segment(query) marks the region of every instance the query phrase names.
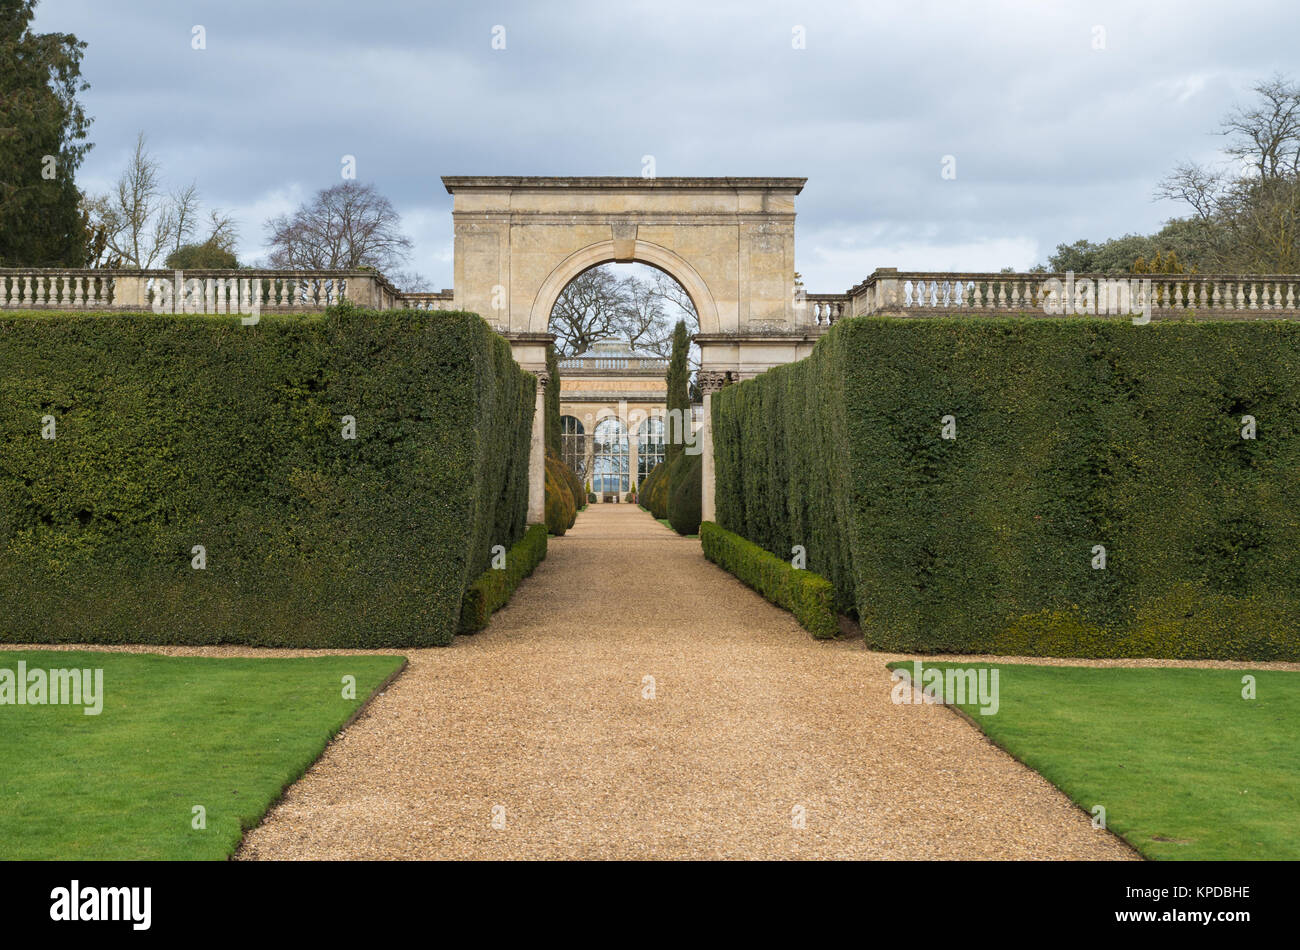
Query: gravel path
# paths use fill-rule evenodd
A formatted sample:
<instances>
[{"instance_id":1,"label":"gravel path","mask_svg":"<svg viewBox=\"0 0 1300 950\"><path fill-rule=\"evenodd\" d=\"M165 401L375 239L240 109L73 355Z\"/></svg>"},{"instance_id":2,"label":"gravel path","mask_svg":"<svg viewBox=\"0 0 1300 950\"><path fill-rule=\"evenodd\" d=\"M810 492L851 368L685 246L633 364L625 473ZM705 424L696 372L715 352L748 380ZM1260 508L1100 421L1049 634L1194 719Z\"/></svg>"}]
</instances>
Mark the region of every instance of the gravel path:
<instances>
[{"instance_id":1,"label":"gravel path","mask_svg":"<svg viewBox=\"0 0 1300 950\"><path fill-rule=\"evenodd\" d=\"M442 650L407 651L411 666L334 744L246 839L239 856L246 859L412 858L1132 858L1130 849L1091 823L1050 784L1000 751L952 712L931 705L892 705L885 657L851 641L814 642L791 618L703 559L698 541L680 538L633 505L589 507L566 537L552 540L548 557L485 631Z\"/></svg>"}]
</instances>

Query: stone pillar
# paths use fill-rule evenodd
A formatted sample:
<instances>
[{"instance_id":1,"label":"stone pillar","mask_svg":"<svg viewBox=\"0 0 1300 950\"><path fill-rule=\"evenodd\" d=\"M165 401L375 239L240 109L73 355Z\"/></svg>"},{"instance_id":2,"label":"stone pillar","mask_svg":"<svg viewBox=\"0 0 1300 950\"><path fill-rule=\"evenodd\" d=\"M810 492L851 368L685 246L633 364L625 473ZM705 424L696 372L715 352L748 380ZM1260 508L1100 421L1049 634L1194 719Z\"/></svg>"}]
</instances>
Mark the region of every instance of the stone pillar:
<instances>
[{"instance_id":1,"label":"stone pillar","mask_svg":"<svg viewBox=\"0 0 1300 950\"><path fill-rule=\"evenodd\" d=\"M140 311L149 309L149 302L147 296L146 278L142 275L114 275L112 308L117 309Z\"/></svg>"},{"instance_id":2,"label":"stone pillar","mask_svg":"<svg viewBox=\"0 0 1300 950\"><path fill-rule=\"evenodd\" d=\"M629 429L628 433L629 451L628 455L629 461L629 491L637 479L639 447L637 434Z\"/></svg>"},{"instance_id":3,"label":"stone pillar","mask_svg":"<svg viewBox=\"0 0 1300 950\"><path fill-rule=\"evenodd\" d=\"M873 293L859 300L855 299L850 302L851 315L893 312L901 308L902 302L902 289L897 274L897 268L887 267L880 267L875 269L869 279L873 287Z\"/></svg>"},{"instance_id":4,"label":"stone pillar","mask_svg":"<svg viewBox=\"0 0 1300 950\"><path fill-rule=\"evenodd\" d=\"M590 492L595 492L594 477L594 431L588 431L584 430L583 434L585 466L584 487Z\"/></svg>"},{"instance_id":5,"label":"stone pillar","mask_svg":"<svg viewBox=\"0 0 1300 950\"><path fill-rule=\"evenodd\" d=\"M713 396L722 386L725 380L725 373L700 371L697 377L698 383L703 394L703 420L699 435L702 458L702 486L701 513L703 521L714 521L716 517L715 496L716 481L711 417Z\"/></svg>"},{"instance_id":6,"label":"stone pillar","mask_svg":"<svg viewBox=\"0 0 1300 950\"><path fill-rule=\"evenodd\" d=\"M545 400L546 388L549 382L549 374L545 370L536 372L538 382L535 403L535 409L532 429L529 462L529 484L527 524L545 524L545 417L546 407Z\"/></svg>"}]
</instances>

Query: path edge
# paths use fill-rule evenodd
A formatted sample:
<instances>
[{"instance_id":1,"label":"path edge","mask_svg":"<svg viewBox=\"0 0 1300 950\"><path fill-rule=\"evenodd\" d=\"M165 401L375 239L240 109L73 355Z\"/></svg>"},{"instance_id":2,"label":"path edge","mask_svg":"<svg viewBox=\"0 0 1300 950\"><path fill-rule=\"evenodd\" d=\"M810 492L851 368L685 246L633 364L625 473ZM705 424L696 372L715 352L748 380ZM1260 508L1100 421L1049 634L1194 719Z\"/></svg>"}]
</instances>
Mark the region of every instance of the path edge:
<instances>
[{"instance_id":1,"label":"path edge","mask_svg":"<svg viewBox=\"0 0 1300 950\"><path fill-rule=\"evenodd\" d=\"M302 779L325 755L349 727L355 723L369 708L376 698L409 668L409 656L400 656L401 664L370 692L366 698L329 738L319 754L304 767L301 772L283 785L254 824L242 830L239 843L225 859L228 862L244 860L241 856L245 848L249 834L264 823L266 818L283 800L288 791Z\"/></svg>"}]
</instances>

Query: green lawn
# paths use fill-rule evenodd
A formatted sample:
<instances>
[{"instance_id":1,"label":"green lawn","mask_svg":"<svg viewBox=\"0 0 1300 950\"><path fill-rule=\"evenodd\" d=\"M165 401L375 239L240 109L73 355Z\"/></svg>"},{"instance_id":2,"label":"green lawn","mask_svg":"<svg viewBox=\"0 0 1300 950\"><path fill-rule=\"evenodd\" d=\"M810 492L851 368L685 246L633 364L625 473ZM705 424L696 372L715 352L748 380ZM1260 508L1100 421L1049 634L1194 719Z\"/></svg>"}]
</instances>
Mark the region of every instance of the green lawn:
<instances>
[{"instance_id":1,"label":"green lawn","mask_svg":"<svg viewBox=\"0 0 1300 950\"><path fill-rule=\"evenodd\" d=\"M1105 806L1107 826L1150 859L1300 859L1300 674L1274 671L1177 669L1105 669L998 664L1000 707L994 715L980 715L976 702L962 706L994 742L1048 779L1090 814L1095 805ZM1242 677L1248 674L1256 678L1256 699L1244 700ZM978 668L989 664L926 663L930 666ZM892 663L908 670L911 663Z\"/></svg>"},{"instance_id":2,"label":"green lawn","mask_svg":"<svg viewBox=\"0 0 1300 950\"><path fill-rule=\"evenodd\" d=\"M94 652L0 651L0 669L15 671L20 660L29 668L102 668L104 701L100 715L86 715L82 706L0 705L0 859L224 859L235 850L245 829L254 826L283 789L302 774L367 696L403 663L399 656L350 656L309 658L219 659ZM194 806L206 808L206 830L193 829ZM355 699L343 699L343 676L355 676Z\"/></svg>"}]
</instances>

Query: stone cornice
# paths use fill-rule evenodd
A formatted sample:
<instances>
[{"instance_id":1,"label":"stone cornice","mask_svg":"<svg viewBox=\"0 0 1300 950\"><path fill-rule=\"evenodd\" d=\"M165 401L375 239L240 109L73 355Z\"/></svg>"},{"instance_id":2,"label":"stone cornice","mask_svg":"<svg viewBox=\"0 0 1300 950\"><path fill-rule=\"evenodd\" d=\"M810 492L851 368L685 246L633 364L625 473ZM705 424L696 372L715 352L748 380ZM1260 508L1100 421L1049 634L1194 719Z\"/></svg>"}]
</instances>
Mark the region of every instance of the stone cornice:
<instances>
[{"instance_id":1,"label":"stone cornice","mask_svg":"<svg viewBox=\"0 0 1300 950\"><path fill-rule=\"evenodd\" d=\"M808 179L801 177L659 177L655 178L598 176L585 177L509 176L441 176L448 193L453 194L459 190L483 189L494 190L517 189L540 190L586 189L627 191L634 190L692 189L761 191L776 190L800 192Z\"/></svg>"}]
</instances>

